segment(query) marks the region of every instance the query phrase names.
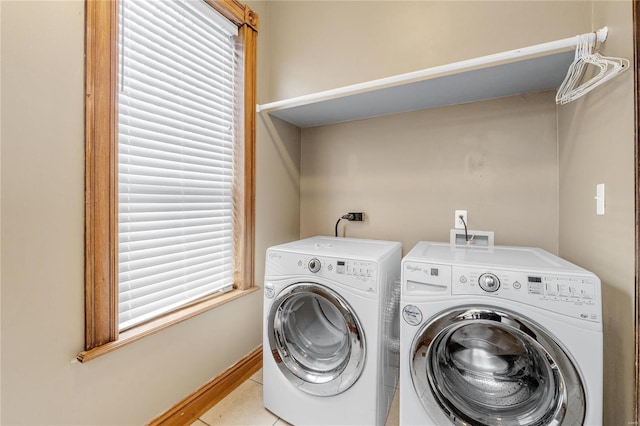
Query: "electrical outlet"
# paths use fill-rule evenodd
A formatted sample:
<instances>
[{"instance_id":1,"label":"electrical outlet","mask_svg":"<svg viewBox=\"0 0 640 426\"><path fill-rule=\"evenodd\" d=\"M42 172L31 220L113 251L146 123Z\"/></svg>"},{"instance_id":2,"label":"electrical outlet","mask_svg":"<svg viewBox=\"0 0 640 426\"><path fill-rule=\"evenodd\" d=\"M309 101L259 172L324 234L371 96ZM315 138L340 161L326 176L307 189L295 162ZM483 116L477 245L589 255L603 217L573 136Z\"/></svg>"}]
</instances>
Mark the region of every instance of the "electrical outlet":
<instances>
[{"instance_id":1,"label":"electrical outlet","mask_svg":"<svg viewBox=\"0 0 640 426\"><path fill-rule=\"evenodd\" d=\"M364 221L364 213L362 212L358 212L356 213L350 213L347 215L351 216L347 219L350 221Z\"/></svg>"},{"instance_id":2,"label":"electrical outlet","mask_svg":"<svg viewBox=\"0 0 640 426\"><path fill-rule=\"evenodd\" d=\"M454 224L455 229L463 229L465 228L465 224L466 222L468 228L467 210L455 210L454 222L455 226ZM460 218L462 215L462 221Z\"/></svg>"}]
</instances>

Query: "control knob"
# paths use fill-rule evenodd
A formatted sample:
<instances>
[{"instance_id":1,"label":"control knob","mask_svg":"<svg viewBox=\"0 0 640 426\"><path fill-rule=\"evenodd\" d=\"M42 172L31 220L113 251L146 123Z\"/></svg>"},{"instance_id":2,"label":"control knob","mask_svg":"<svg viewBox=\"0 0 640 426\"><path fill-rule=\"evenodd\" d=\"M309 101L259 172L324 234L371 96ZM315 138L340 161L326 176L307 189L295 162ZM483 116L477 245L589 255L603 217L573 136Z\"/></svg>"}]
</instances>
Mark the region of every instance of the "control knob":
<instances>
[{"instance_id":1,"label":"control knob","mask_svg":"<svg viewBox=\"0 0 640 426\"><path fill-rule=\"evenodd\" d=\"M315 273L319 271L321 267L321 262L316 258L314 258L310 260L308 264L308 268L311 272Z\"/></svg>"},{"instance_id":2,"label":"control knob","mask_svg":"<svg viewBox=\"0 0 640 426\"><path fill-rule=\"evenodd\" d=\"M480 276L478 280L479 285L484 291L489 292L494 292L498 290L500 286L500 282L497 276L491 273L485 273Z\"/></svg>"}]
</instances>

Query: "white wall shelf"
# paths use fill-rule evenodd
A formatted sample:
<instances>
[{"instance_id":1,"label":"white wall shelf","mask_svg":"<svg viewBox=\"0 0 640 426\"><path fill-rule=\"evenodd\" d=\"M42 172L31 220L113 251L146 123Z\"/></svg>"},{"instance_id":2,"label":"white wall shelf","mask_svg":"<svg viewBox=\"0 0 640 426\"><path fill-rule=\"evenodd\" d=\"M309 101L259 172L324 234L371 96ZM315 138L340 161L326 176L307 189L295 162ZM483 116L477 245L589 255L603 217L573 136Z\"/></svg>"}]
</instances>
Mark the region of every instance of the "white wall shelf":
<instances>
[{"instance_id":1,"label":"white wall shelf","mask_svg":"<svg viewBox=\"0 0 640 426\"><path fill-rule=\"evenodd\" d=\"M404 112L556 89L560 86L575 55L576 36L565 39L463 61L381 79L269 103L256 106L258 112L272 115L302 128L310 127ZM597 33L598 41L605 41L606 28Z\"/></svg>"}]
</instances>

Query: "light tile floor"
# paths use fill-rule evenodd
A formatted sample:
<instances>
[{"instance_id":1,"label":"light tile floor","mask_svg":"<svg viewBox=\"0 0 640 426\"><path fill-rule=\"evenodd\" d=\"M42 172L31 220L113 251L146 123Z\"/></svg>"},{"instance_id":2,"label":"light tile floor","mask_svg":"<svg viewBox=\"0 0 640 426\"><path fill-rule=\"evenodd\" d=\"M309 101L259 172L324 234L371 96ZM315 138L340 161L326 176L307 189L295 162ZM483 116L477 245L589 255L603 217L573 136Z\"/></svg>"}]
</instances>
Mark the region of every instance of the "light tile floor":
<instances>
[{"instance_id":1,"label":"light tile floor","mask_svg":"<svg viewBox=\"0 0 640 426\"><path fill-rule=\"evenodd\" d=\"M229 426L233 425L256 426L285 426L290 425L264 408L263 403L262 385L263 381L261 369L211 409L194 422L191 426L215 426L219 425ZM399 426L398 390L396 394L385 426Z\"/></svg>"}]
</instances>

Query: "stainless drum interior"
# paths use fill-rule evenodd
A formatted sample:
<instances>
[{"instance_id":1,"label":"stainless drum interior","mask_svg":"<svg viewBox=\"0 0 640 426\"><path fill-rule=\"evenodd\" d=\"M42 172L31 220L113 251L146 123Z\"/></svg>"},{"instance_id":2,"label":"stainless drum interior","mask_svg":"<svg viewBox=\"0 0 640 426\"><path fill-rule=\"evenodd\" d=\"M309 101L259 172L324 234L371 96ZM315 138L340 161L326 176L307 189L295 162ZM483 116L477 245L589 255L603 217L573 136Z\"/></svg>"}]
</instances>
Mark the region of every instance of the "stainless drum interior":
<instances>
[{"instance_id":1,"label":"stainless drum interior","mask_svg":"<svg viewBox=\"0 0 640 426\"><path fill-rule=\"evenodd\" d=\"M512 313L490 309L464 308L451 311L424 325L413 345L411 366L414 386L427 410L440 409L456 424L495 425L537 425L562 424L563 420L572 419L568 424L581 424L585 411L583 386L578 374L570 359L558 344L538 326Z\"/></svg>"},{"instance_id":2,"label":"stainless drum interior","mask_svg":"<svg viewBox=\"0 0 640 426\"><path fill-rule=\"evenodd\" d=\"M324 396L334 395L344 391L354 384L360 375L364 366L365 355L364 332L354 312L343 298L331 289L317 284L299 283L287 287L275 300L269 315L269 336L272 353L280 369L298 388L313 395Z\"/></svg>"}]
</instances>

